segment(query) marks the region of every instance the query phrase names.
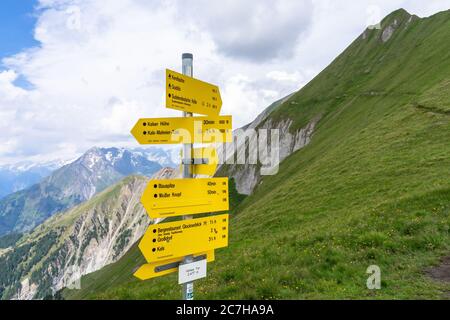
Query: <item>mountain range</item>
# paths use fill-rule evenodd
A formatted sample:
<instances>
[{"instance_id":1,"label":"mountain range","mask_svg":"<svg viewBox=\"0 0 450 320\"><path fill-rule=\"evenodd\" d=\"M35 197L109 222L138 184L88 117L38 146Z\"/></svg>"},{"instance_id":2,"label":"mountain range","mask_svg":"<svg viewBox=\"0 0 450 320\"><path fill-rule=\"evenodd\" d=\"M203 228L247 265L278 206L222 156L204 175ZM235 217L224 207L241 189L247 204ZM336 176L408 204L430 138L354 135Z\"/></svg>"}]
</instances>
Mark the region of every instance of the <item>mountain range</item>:
<instances>
[{"instance_id":1,"label":"mountain range","mask_svg":"<svg viewBox=\"0 0 450 320\"><path fill-rule=\"evenodd\" d=\"M119 182L92 197L93 198L66 211L58 213L51 217L28 233L21 235L14 234L2 237L0 246L0 299L38 299L53 298L58 290L76 283L81 276L98 270L109 264L117 261L138 241L149 225L154 222L149 218L140 202L140 197L150 178L141 176L128 176ZM156 179L168 179L178 177L179 171L175 169L166 167L155 173L152 177Z\"/></svg>"},{"instance_id":2,"label":"mountain range","mask_svg":"<svg viewBox=\"0 0 450 320\"><path fill-rule=\"evenodd\" d=\"M0 199L9 194L25 189L30 186L40 182L44 178L50 175L54 171L68 163L65 161L57 160L43 163L26 162L22 162L14 164L0 166Z\"/></svg>"},{"instance_id":3,"label":"mountain range","mask_svg":"<svg viewBox=\"0 0 450 320\"><path fill-rule=\"evenodd\" d=\"M150 176L162 168L161 163L165 165L174 166L168 153L161 149L147 149L130 150L115 148L95 148L89 150L78 159L54 171L38 183L18 192L9 195L0 200L0 236L9 233L20 233L29 231L56 213L63 211L92 198L95 194L116 183L126 176L135 174Z\"/></svg>"}]
</instances>

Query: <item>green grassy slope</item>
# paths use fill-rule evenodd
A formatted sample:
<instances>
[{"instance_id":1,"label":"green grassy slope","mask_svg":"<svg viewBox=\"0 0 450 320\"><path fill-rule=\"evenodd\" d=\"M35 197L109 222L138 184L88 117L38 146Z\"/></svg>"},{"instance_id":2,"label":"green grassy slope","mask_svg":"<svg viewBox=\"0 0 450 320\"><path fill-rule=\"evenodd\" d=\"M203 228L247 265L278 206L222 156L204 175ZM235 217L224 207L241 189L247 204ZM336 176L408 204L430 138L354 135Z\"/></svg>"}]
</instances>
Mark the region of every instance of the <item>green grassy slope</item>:
<instances>
[{"instance_id":1,"label":"green grassy slope","mask_svg":"<svg viewBox=\"0 0 450 320\"><path fill-rule=\"evenodd\" d=\"M450 137L449 92L450 70L450 10L426 19L410 18L408 13L399 9L382 22L383 29L397 20L397 28L390 40L384 44L380 39L382 30L367 31L366 38L360 37L314 80L271 114L273 120L289 118L294 120L294 129L301 127L318 114L323 115L310 145L287 158L282 164L278 175L266 177L251 196L245 198L234 212L230 227L230 247L217 251L215 262L209 265L208 277L196 283L196 299L267 299L276 298L299 299L328 298L446 298L450 289L450 284L437 282L428 277L425 270L450 253ZM83 279L81 291L65 291L65 298L112 299L180 299L180 291L175 275L143 282L133 279L132 270L144 261L135 247L121 261ZM366 270L371 264L380 266L382 273L382 290L374 291L366 289Z\"/></svg>"}]
</instances>

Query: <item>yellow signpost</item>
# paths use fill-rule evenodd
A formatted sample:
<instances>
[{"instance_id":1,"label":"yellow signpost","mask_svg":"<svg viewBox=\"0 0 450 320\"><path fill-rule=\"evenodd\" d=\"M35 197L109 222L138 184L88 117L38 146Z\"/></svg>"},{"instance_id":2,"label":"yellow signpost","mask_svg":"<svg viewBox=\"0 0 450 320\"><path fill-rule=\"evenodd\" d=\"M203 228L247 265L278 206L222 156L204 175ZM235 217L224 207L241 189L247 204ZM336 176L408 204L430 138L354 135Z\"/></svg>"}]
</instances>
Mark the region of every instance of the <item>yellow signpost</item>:
<instances>
[{"instance_id":1,"label":"yellow signpost","mask_svg":"<svg viewBox=\"0 0 450 320\"><path fill-rule=\"evenodd\" d=\"M232 142L232 116L217 116L215 117L195 117L173 118L156 118L140 119L136 124L131 131L132 134L140 144L169 144L192 143L211 143Z\"/></svg>"},{"instance_id":2,"label":"yellow signpost","mask_svg":"<svg viewBox=\"0 0 450 320\"><path fill-rule=\"evenodd\" d=\"M194 113L212 116L218 115L222 106L222 102L218 86L216 86L170 70L166 70L166 107L169 108Z\"/></svg>"},{"instance_id":3,"label":"yellow signpost","mask_svg":"<svg viewBox=\"0 0 450 320\"><path fill-rule=\"evenodd\" d=\"M228 246L228 227L229 215L226 214L207 217L153 225L149 228L140 242L139 247L148 263L152 263L185 256L198 252L204 252Z\"/></svg>"},{"instance_id":4,"label":"yellow signpost","mask_svg":"<svg viewBox=\"0 0 450 320\"><path fill-rule=\"evenodd\" d=\"M181 257L165 260L161 262L150 263L142 265L134 274L134 276L141 280L146 280L162 276L173 273L178 271L178 268L184 258ZM204 257L208 262L213 262L215 259L214 249L210 251L197 254L194 254L194 260Z\"/></svg>"},{"instance_id":5,"label":"yellow signpost","mask_svg":"<svg viewBox=\"0 0 450 320\"><path fill-rule=\"evenodd\" d=\"M151 180L143 193L141 201L150 217L154 219L183 216L183 220L173 222L151 225L140 242L139 247L148 263L140 267L133 275L139 279L145 280L165 275L179 271L179 284L183 284L183 298L189 300L194 298L194 281L206 277L207 271L207 262L215 261L215 249L228 246L228 234L229 214L223 214L193 219L193 214L229 211L228 178L191 178L195 175L214 176L219 161L216 149L212 147L193 148L194 143L207 144L232 142L232 116L219 116L222 105L219 87L193 78L193 54L182 54L183 74L166 69L166 107L183 111L183 118L145 118L139 120L130 132L140 144L183 144L184 153L182 161L183 179L161 180ZM193 117L193 113L207 116Z\"/></svg>"},{"instance_id":6,"label":"yellow signpost","mask_svg":"<svg viewBox=\"0 0 450 320\"><path fill-rule=\"evenodd\" d=\"M229 210L228 184L228 178L212 178L208 179L183 179L161 180L151 180L144 192L141 201L150 217L154 219L161 218L209 212L217 212Z\"/></svg>"}]
</instances>

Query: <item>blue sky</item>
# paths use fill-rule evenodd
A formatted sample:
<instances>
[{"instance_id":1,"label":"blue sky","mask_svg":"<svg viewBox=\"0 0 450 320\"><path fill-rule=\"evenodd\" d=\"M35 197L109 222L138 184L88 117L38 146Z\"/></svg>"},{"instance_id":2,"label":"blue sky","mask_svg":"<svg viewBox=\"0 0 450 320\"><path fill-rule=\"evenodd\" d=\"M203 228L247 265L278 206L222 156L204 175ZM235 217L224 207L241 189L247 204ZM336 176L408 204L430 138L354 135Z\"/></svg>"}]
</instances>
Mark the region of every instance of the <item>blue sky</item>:
<instances>
[{"instance_id":1,"label":"blue sky","mask_svg":"<svg viewBox=\"0 0 450 320\"><path fill-rule=\"evenodd\" d=\"M38 44L33 37L33 31L36 21L36 17L33 12L36 4L36 0L0 0L0 60L6 57L20 52L21 50L38 45Z\"/></svg>"}]
</instances>

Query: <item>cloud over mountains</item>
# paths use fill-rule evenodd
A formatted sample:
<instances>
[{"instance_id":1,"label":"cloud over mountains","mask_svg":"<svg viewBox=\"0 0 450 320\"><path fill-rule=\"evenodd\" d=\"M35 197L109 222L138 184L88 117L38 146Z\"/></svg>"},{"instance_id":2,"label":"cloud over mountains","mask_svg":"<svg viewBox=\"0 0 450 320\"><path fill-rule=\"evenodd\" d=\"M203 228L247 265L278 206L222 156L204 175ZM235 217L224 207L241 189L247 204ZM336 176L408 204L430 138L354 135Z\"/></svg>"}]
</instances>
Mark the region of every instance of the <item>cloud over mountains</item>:
<instances>
[{"instance_id":1,"label":"cloud over mountains","mask_svg":"<svg viewBox=\"0 0 450 320\"><path fill-rule=\"evenodd\" d=\"M195 53L194 76L220 86L224 105L222 114L233 114L235 128L251 121L266 107L274 101L300 88L323 68L367 26L369 1L348 4L325 0L279 1L172 1L157 2L137 0L106 1L92 0L40 0L35 13L38 18L33 35L40 45L3 58L0 71L0 163L37 158L66 158L83 152L93 145L135 147L136 143L128 132L139 117L178 116L180 112L164 109L164 68L179 70L182 51ZM412 12L429 14L450 5L449 1L428 1L411 4ZM379 1L380 18L390 11L413 1L384 1Z\"/></svg>"}]
</instances>

